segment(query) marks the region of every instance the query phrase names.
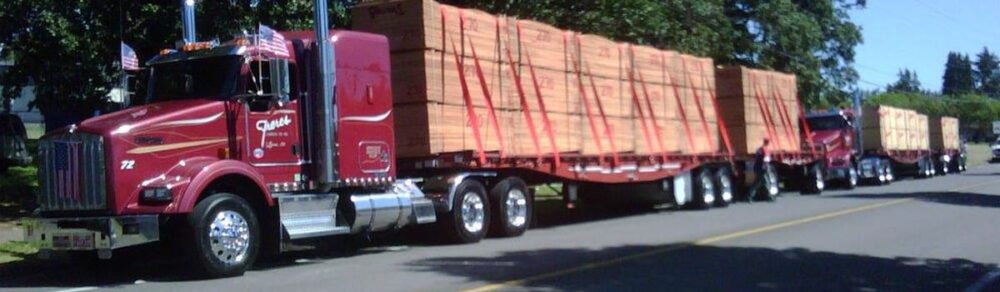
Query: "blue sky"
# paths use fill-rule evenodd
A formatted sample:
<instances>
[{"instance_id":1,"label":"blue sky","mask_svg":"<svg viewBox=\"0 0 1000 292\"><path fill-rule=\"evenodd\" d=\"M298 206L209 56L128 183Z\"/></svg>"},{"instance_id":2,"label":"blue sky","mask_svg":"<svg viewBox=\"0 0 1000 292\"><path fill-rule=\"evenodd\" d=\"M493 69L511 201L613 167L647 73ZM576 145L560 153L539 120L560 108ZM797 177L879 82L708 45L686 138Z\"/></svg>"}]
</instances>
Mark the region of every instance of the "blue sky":
<instances>
[{"instance_id":1,"label":"blue sky","mask_svg":"<svg viewBox=\"0 0 1000 292\"><path fill-rule=\"evenodd\" d=\"M855 67L863 81L857 84L864 89L884 88L886 84L897 81L896 73L903 67L916 71L923 88L939 92L948 51L955 51L969 54L973 61L985 45L994 53L1000 53L1000 0L869 0L865 9L850 11L851 20L863 27L864 43L858 46Z\"/></svg>"}]
</instances>

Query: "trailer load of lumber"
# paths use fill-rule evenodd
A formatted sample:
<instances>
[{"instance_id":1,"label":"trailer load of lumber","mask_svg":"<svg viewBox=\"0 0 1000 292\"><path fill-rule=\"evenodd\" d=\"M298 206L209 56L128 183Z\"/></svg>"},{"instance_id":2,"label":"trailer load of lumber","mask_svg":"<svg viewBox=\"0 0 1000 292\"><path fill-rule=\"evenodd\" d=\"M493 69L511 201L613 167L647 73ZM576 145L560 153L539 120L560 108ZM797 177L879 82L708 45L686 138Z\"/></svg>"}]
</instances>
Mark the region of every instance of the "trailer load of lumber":
<instances>
[{"instance_id":1,"label":"trailer load of lumber","mask_svg":"<svg viewBox=\"0 0 1000 292\"><path fill-rule=\"evenodd\" d=\"M795 75L771 71L754 69L741 66L726 66L715 70L719 107L726 112L723 121L731 138L732 147L737 154L753 154L762 144L765 138L771 141L770 149L780 151L802 151L800 128L801 116L800 118L801 105L798 98Z\"/></svg>"},{"instance_id":2,"label":"trailer load of lumber","mask_svg":"<svg viewBox=\"0 0 1000 292\"><path fill-rule=\"evenodd\" d=\"M397 155L401 157L419 157L449 152L476 151L520 156L571 153L602 155L613 153L664 154L718 152L719 138L711 92L714 82L713 60L652 48L619 43L597 36L562 30L543 23L494 15L473 9L463 9L426 0L365 1L352 9L353 29L388 36L391 52Z\"/></svg>"},{"instance_id":3,"label":"trailer load of lumber","mask_svg":"<svg viewBox=\"0 0 1000 292\"><path fill-rule=\"evenodd\" d=\"M864 150L874 150L878 151L887 150L926 150L930 148L930 139L927 116L912 110L902 109L882 105L884 106L868 106L863 109L862 118L862 137Z\"/></svg>"},{"instance_id":4,"label":"trailer load of lumber","mask_svg":"<svg viewBox=\"0 0 1000 292\"><path fill-rule=\"evenodd\" d=\"M952 117L937 117L935 118L931 118L929 126L930 146L932 149L943 150L957 150L960 148L959 125L959 119Z\"/></svg>"}]
</instances>

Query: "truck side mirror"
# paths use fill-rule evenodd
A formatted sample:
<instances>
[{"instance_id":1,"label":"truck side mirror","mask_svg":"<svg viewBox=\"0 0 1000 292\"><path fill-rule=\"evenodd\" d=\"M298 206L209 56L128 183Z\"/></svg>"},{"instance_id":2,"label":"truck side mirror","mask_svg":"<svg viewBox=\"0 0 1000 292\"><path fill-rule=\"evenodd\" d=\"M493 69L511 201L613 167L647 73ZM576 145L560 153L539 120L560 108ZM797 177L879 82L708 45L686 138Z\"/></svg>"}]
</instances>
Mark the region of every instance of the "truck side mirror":
<instances>
[{"instance_id":1,"label":"truck side mirror","mask_svg":"<svg viewBox=\"0 0 1000 292\"><path fill-rule=\"evenodd\" d=\"M289 68L288 61L284 59L274 59L269 62L270 78L270 87L272 91L271 94L274 96L275 100L281 103L285 103L289 101L290 90L289 73Z\"/></svg>"}]
</instances>

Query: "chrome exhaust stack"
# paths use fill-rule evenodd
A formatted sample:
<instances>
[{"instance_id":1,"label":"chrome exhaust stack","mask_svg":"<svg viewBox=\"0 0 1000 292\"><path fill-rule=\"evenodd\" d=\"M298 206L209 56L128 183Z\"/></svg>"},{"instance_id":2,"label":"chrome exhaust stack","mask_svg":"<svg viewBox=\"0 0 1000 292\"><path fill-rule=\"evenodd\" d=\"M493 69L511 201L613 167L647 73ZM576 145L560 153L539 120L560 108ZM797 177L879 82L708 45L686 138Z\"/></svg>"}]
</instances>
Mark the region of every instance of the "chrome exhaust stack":
<instances>
[{"instance_id":1,"label":"chrome exhaust stack","mask_svg":"<svg viewBox=\"0 0 1000 292\"><path fill-rule=\"evenodd\" d=\"M318 87L313 98L313 105L316 105L313 123L316 135L313 140L315 153L314 157L314 173L318 191L327 192L333 188L337 181L335 147L336 114L335 109L335 58L329 36L327 9L327 0L314 0L315 26L316 40L319 51L318 67L320 75Z\"/></svg>"}]
</instances>

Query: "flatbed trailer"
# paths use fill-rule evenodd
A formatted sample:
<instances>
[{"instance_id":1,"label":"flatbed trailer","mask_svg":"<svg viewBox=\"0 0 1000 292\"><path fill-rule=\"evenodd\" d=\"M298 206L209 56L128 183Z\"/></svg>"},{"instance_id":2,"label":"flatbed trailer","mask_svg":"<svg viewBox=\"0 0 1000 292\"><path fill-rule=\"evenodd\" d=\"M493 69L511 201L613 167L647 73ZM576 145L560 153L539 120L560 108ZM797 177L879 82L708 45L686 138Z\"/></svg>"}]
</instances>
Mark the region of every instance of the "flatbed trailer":
<instances>
[{"instance_id":1,"label":"flatbed trailer","mask_svg":"<svg viewBox=\"0 0 1000 292\"><path fill-rule=\"evenodd\" d=\"M149 102L49 133L40 140L39 217L26 221L27 238L39 246L41 258L56 252L92 252L106 260L117 249L169 239L186 252L195 269L209 277L242 275L259 255L276 254L291 248L287 243L311 238L396 231L407 226L434 223L445 240L471 244L489 236L520 236L530 227L533 199L529 186L561 182L566 204L619 201L632 204L665 203L702 209L728 204L750 184L755 156L734 152L724 121L717 122L725 150L682 154L659 150L646 154L616 151L612 141L610 151L589 154L540 150L542 144L556 145L550 132L546 142L530 126L535 155L512 155L485 149L476 130L476 148L417 157L397 157L395 133L407 131L394 122L399 105L394 103L391 73L404 68L391 68L389 39L385 36L349 31L328 31L325 1L317 1L315 31L277 32L262 26L254 37L240 36L226 43L189 41L176 50L165 50L145 64L151 68ZM819 178L806 190L822 191L822 154L811 147L801 151L774 151L768 161L763 197L775 200L783 187L807 178ZM691 77L671 81L688 144L695 144L691 128L700 126L709 147L717 142L706 113L723 114L711 88L705 105L694 90L694 108L686 109L677 92L680 84L695 87ZM594 143L614 139L591 76L586 88L581 73L590 66L579 57L580 67L574 69L582 99L593 91L597 110L586 109ZM647 147L658 128L649 94L634 82L642 73L627 79ZM543 123L549 128L541 95L527 96L520 80L536 80L514 74L520 104L539 103ZM170 76L183 76L220 95L208 99L188 86L176 93ZM460 74L466 109L474 113L465 74ZM489 94L482 97L496 132L500 131ZM482 87L486 87L474 48L472 62ZM462 59L456 57L456 72L470 71ZM597 119L604 123L603 134L596 130ZM530 58L526 57L528 71L533 71ZM787 126L790 116L780 114Z\"/></svg>"},{"instance_id":2,"label":"flatbed trailer","mask_svg":"<svg viewBox=\"0 0 1000 292\"><path fill-rule=\"evenodd\" d=\"M881 151L867 151L860 157L859 168L860 177L865 180L871 181L877 184L888 184L902 177L925 178L930 177L936 174L935 165L931 150L883 150Z\"/></svg>"}]
</instances>

